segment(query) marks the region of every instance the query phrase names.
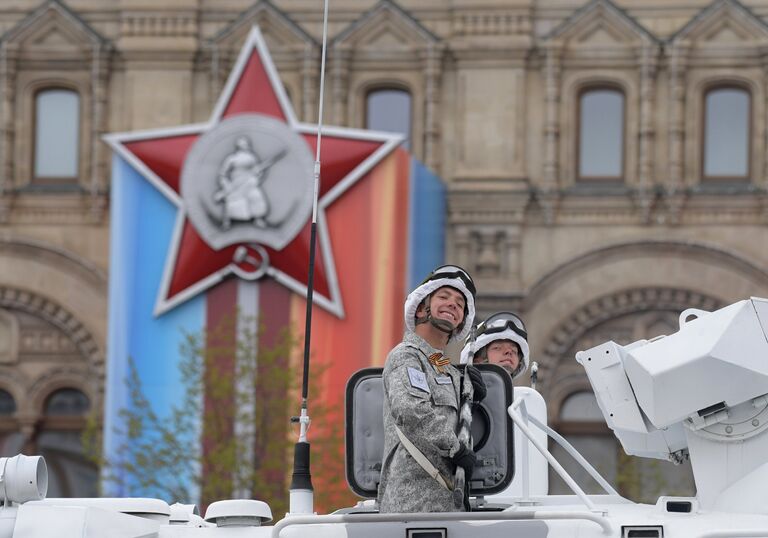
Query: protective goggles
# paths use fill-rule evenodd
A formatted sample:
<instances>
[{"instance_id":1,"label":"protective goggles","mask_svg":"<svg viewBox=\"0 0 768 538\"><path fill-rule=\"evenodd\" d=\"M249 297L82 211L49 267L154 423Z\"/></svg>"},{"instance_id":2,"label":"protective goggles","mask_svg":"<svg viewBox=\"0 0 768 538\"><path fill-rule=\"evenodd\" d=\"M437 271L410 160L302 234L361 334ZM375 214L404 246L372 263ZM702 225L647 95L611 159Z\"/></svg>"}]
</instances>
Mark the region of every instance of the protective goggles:
<instances>
[{"instance_id":1,"label":"protective goggles","mask_svg":"<svg viewBox=\"0 0 768 538\"><path fill-rule=\"evenodd\" d=\"M527 341L527 332L524 323L516 314L509 312L501 312L493 315L486 320L477 327L476 335L491 334L504 332L505 330L509 329L519 335Z\"/></svg>"},{"instance_id":2,"label":"protective goggles","mask_svg":"<svg viewBox=\"0 0 768 538\"><path fill-rule=\"evenodd\" d=\"M439 279L460 279L465 285L468 291L474 296L476 295L476 288L471 278L467 272L459 266L451 265L447 265L436 268L422 283L422 284Z\"/></svg>"}]
</instances>

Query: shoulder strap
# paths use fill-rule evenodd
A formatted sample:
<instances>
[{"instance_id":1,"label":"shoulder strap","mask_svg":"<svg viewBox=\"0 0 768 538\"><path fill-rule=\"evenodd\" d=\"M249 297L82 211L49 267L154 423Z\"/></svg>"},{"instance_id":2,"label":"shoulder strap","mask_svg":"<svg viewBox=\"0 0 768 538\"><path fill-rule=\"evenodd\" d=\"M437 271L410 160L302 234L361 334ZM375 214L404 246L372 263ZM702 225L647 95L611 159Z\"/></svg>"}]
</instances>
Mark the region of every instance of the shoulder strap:
<instances>
[{"instance_id":1,"label":"shoulder strap","mask_svg":"<svg viewBox=\"0 0 768 538\"><path fill-rule=\"evenodd\" d=\"M449 487L449 482L440 472L408 438L403 433L395 424L396 432L402 444L418 464L433 478L448 491L452 491L453 487Z\"/></svg>"}]
</instances>

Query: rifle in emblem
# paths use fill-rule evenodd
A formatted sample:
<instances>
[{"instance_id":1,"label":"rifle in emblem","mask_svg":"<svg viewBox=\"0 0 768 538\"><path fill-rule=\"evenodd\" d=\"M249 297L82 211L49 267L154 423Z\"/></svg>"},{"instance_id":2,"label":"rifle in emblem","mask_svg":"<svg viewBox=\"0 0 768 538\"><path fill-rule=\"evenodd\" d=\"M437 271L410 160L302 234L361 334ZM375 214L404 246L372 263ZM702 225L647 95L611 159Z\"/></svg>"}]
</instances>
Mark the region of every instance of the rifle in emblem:
<instances>
[{"instance_id":1,"label":"rifle in emblem","mask_svg":"<svg viewBox=\"0 0 768 538\"><path fill-rule=\"evenodd\" d=\"M286 150L282 150L275 155L265 160L260 163L250 171L250 175L243 178L236 182L230 183L214 193L213 198L215 202L219 203L225 200L227 196L228 196L245 185L250 177L256 177L258 178L272 167L275 163L286 155Z\"/></svg>"}]
</instances>

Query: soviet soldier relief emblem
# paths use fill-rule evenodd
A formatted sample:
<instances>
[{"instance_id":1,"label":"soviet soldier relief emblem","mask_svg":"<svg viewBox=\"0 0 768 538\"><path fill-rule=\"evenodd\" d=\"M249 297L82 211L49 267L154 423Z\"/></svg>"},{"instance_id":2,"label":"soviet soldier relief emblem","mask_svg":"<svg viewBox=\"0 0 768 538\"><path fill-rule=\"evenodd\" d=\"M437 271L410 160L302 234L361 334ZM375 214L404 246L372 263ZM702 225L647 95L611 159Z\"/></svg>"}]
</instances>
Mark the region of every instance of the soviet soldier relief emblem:
<instances>
[{"instance_id":1,"label":"soviet soldier relief emblem","mask_svg":"<svg viewBox=\"0 0 768 538\"><path fill-rule=\"evenodd\" d=\"M243 242L257 243L280 249L289 243L300 231L309 217L312 207L313 159L307 143L284 123L270 117L254 114L246 114L227 119L199 138L192 147L182 170L181 181L181 193L191 221L204 240L216 249Z\"/></svg>"},{"instance_id":2,"label":"soviet soldier relief emblem","mask_svg":"<svg viewBox=\"0 0 768 538\"><path fill-rule=\"evenodd\" d=\"M115 133L104 137L118 155L145 178L176 208L175 224L167 243L168 252L153 313L159 316L232 276L251 281L270 278L301 296L307 295L308 238L313 207L314 176L317 126L298 121L258 28L250 33L208 122L129 133ZM400 135L327 126L323 140L326 151L318 171L317 236L318 272L312 301L341 318L344 314L326 211L402 142Z\"/></svg>"},{"instance_id":3,"label":"soviet soldier relief emblem","mask_svg":"<svg viewBox=\"0 0 768 538\"><path fill-rule=\"evenodd\" d=\"M225 231L230 229L232 220L247 221L252 221L255 226L263 228L273 226L266 220L269 213L269 202L263 190L262 186L272 165L286 154L284 150L272 157L263 161L259 157L254 151L248 136L243 135L236 138L234 151L226 157L220 168L218 179L220 189L213 194L214 202L222 204L221 226Z\"/></svg>"}]
</instances>

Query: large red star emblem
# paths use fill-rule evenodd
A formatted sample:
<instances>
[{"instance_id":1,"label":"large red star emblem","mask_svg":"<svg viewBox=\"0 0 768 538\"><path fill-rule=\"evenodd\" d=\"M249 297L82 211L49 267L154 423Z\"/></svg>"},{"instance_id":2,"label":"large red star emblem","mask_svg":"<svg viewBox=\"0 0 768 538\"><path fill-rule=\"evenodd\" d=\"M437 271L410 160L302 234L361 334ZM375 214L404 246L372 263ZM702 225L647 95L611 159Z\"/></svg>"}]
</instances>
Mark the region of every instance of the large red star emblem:
<instances>
[{"instance_id":1,"label":"large red star emblem","mask_svg":"<svg viewBox=\"0 0 768 538\"><path fill-rule=\"evenodd\" d=\"M178 208L176 223L155 308L155 314L160 315L232 275L253 279L269 276L301 295L307 294L310 218L282 248L245 240L219 248L213 247L189 217L189 208L182 195L182 175L184 166L195 143L222 123L235 117L255 114L278 120L303 139L314 157L318 126L298 121L258 28L254 27L250 33L208 123L126 133L109 134L105 139L115 152L128 162ZM324 211L357 181L363 177L403 140L399 135L338 127L323 127L318 205L314 300L317 304L343 318L344 310L333 259L333 251Z\"/></svg>"}]
</instances>

